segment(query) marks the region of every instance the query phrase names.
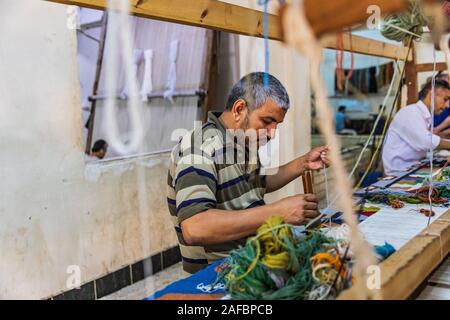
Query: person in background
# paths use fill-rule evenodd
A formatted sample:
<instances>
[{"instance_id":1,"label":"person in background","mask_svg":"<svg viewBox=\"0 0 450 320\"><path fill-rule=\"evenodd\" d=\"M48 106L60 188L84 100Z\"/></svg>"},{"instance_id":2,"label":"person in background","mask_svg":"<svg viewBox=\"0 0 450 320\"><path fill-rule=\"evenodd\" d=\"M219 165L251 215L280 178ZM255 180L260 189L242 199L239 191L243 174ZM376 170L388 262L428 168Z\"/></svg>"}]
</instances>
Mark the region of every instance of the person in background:
<instances>
[{"instance_id":1,"label":"person in background","mask_svg":"<svg viewBox=\"0 0 450 320\"><path fill-rule=\"evenodd\" d=\"M346 111L346 107L344 106L339 106L338 111L335 116L335 129L337 134L338 134L342 133L344 129L350 125L349 119L347 118Z\"/></svg>"},{"instance_id":2,"label":"person in background","mask_svg":"<svg viewBox=\"0 0 450 320\"><path fill-rule=\"evenodd\" d=\"M403 172L426 157L427 153L430 149L450 149L450 140L444 139L430 132L432 123L431 118L432 85L429 81L422 90L420 95L422 99L415 103L402 108L396 114L387 132L382 154L384 168L387 175L395 175L396 173ZM434 108L434 115L439 115L448 105L450 98L450 88L448 83L444 81L435 81Z\"/></svg>"},{"instance_id":3,"label":"person in background","mask_svg":"<svg viewBox=\"0 0 450 320\"><path fill-rule=\"evenodd\" d=\"M100 139L95 142L91 150L90 157L93 159L103 159L107 153L108 145L106 141L102 139Z\"/></svg>"}]
</instances>

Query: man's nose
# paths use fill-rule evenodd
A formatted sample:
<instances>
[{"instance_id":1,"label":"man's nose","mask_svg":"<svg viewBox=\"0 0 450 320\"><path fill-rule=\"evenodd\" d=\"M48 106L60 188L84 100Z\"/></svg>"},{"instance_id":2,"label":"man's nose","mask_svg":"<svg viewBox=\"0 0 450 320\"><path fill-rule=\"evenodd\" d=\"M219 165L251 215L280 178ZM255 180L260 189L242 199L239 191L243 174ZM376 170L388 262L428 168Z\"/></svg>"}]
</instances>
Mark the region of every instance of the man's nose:
<instances>
[{"instance_id":1,"label":"man's nose","mask_svg":"<svg viewBox=\"0 0 450 320\"><path fill-rule=\"evenodd\" d=\"M268 141L274 139L276 134L276 127L274 128L269 128L267 132L267 135Z\"/></svg>"}]
</instances>

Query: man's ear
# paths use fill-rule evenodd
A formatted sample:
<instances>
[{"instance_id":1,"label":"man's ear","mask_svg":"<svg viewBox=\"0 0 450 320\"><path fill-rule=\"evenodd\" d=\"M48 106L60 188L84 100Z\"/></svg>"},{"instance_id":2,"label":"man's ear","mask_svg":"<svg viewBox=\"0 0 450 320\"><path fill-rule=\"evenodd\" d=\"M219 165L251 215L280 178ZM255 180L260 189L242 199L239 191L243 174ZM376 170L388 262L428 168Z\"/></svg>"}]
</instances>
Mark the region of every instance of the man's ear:
<instances>
[{"instance_id":1,"label":"man's ear","mask_svg":"<svg viewBox=\"0 0 450 320\"><path fill-rule=\"evenodd\" d=\"M235 101L232 107L231 112L235 121L238 122L242 121L243 118L244 120L247 112L248 112L247 108L247 104L246 101L242 99L239 99Z\"/></svg>"}]
</instances>

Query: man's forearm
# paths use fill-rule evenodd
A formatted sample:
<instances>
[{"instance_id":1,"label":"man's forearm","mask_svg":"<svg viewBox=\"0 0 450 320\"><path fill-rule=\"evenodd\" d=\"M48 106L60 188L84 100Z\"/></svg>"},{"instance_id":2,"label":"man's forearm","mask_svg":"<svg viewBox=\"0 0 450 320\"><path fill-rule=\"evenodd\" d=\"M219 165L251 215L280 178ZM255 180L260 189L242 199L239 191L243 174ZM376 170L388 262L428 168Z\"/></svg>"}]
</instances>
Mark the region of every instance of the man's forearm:
<instances>
[{"instance_id":1,"label":"man's forearm","mask_svg":"<svg viewBox=\"0 0 450 320\"><path fill-rule=\"evenodd\" d=\"M440 149L445 149L450 150L450 140L441 138L440 141L440 142L437 148Z\"/></svg>"},{"instance_id":2,"label":"man's forearm","mask_svg":"<svg viewBox=\"0 0 450 320\"><path fill-rule=\"evenodd\" d=\"M300 157L278 168L278 172L273 175L266 175L266 192L269 193L278 190L300 176L305 170L305 162L304 157Z\"/></svg>"},{"instance_id":3,"label":"man's forearm","mask_svg":"<svg viewBox=\"0 0 450 320\"><path fill-rule=\"evenodd\" d=\"M449 139L450 137L450 129L446 129L446 130L441 131L437 134L442 138L445 139Z\"/></svg>"},{"instance_id":4,"label":"man's forearm","mask_svg":"<svg viewBox=\"0 0 450 320\"><path fill-rule=\"evenodd\" d=\"M190 245L205 245L218 244L244 238L256 233L257 229L270 217L276 215L277 210L275 204L269 204L250 209L238 210L231 213L227 210L213 209L205 211L185 220L181 224L184 240Z\"/></svg>"}]
</instances>

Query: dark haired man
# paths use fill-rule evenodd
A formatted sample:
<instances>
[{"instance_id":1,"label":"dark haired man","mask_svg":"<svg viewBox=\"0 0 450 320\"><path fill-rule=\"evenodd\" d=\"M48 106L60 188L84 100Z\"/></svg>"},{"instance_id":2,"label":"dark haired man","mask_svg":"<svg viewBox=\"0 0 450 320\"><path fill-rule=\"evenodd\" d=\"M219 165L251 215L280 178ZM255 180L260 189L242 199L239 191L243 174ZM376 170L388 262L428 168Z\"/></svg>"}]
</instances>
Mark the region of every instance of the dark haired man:
<instances>
[{"instance_id":1,"label":"dark haired man","mask_svg":"<svg viewBox=\"0 0 450 320\"><path fill-rule=\"evenodd\" d=\"M264 221L273 216L281 216L286 223L298 225L303 224L318 215L317 197L312 194L295 195L271 204L264 203L264 194L278 190L299 176L306 170L319 170L328 165L327 147L320 147L278 168L278 173L271 175L262 174L257 149L269 140L274 138L275 130L284 119L290 104L288 94L282 84L273 76L258 71L247 75L234 85L229 95L225 111L221 113L210 112L207 123L184 136L172 152L169 168L167 194L169 210L172 216L181 251L184 271L192 273L227 255L229 251L245 243L246 239L255 233Z\"/></svg>"},{"instance_id":2,"label":"dark haired man","mask_svg":"<svg viewBox=\"0 0 450 320\"><path fill-rule=\"evenodd\" d=\"M416 103L402 108L395 116L388 130L382 153L384 167L386 175L390 175L407 170L410 166L425 158L429 150L440 149L450 149L450 141L431 133L432 82L428 82L421 91L420 96L423 98ZM439 115L444 109L448 107L450 96L450 91L449 84L444 81L435 81L434 108L434 115Z\"/></svg>"}]
</instances>

